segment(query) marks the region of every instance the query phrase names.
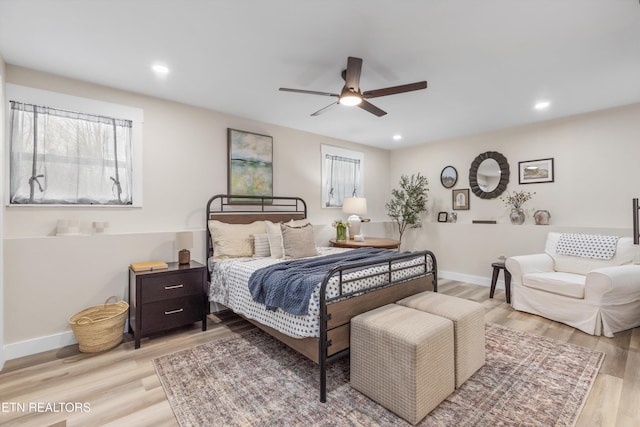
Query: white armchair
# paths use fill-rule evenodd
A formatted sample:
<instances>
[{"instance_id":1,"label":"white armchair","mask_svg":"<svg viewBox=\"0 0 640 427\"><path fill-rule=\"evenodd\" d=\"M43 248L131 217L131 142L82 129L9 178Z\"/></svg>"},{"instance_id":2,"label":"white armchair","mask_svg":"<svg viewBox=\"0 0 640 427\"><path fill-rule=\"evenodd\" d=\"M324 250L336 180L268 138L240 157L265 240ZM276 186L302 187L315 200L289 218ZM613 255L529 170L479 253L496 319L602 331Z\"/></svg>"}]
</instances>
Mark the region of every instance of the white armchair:
<instances>
[{"instance_id":1,"label":"white armchair","mask_svg":"<svg viewBox=\"0 0 640 427\"><path fill-rule=\"evenodd\" d=\"M512 291L511 302L514 309L542 316L569 325L592 335L602 335L613 338L613 333L640 326L640 246L634 245L631 238L619 238L615 247L615 254L609 259L596 259L582 256L560 255L556 250L561 233L548 233L545 253L510 257L506 261L506 267L512 276Z\"/></svg>"}]
</instances>

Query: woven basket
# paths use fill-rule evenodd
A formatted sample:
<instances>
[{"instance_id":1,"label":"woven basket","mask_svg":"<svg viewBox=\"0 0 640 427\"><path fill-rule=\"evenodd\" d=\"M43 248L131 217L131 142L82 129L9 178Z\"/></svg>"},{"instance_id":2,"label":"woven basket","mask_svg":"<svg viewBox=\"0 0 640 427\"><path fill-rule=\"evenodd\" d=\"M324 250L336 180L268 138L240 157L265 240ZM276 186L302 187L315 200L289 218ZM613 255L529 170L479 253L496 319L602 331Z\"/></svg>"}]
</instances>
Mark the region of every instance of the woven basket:
<instances>
[{"instance_id":1,"label":"woven basket","mask_svg":"<svg viewBox=\"0 0 640 427\"><path fill-rule=\"evenodd\" d=\"M118 297L112 296L102 305L90 307L79 312L71 317L69 321L75 336L79 344L79 351L87 353L92 353L104 351L112 348L118 345L123 339L124 325L128 311L129 305L124 301L118 301L114 303L109 303L109 301Z\"/></svg>"}]
</instances>

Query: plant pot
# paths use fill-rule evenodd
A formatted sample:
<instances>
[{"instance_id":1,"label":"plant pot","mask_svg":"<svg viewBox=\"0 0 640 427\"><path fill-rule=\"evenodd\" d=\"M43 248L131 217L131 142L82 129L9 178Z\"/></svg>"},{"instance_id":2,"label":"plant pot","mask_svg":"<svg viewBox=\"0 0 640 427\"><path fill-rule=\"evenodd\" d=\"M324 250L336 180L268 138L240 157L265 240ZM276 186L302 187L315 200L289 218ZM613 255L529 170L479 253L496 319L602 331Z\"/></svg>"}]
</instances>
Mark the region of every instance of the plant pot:
<instances>
[{"instance_id":1,"label":"plant pot","mask_svg":"<svg viewBox=\"0 0 640 427\"><path fill-rule=\"evenodd\" d=\"M513 208L511 211L510 216L510 220L512 224L517 225L521 225L524 223L525 219L525 214L523 209L521 208Z\"/></svg>"},{"instance_id":2,"label":"plant pot","mask_svg":"<svg viewBox=\"0 0 640 427\"><path fill-rule=\"evenodd\" d=\"M345 226L340 225L336 226L336 240L339 241L346 241L347 239L347 227Z\"/></svg>"}]
</instances>

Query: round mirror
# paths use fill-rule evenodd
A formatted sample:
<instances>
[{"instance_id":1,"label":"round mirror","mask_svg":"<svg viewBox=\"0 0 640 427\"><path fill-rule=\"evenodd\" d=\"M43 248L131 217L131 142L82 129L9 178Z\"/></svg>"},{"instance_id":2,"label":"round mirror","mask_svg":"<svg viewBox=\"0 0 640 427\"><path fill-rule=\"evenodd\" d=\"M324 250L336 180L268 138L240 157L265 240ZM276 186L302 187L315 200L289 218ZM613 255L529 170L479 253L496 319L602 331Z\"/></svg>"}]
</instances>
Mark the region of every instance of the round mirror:
<instances>
[{"instance_id":1,"label":"round mirror","mask_svg":"<svg viewBox=\"0 0 640 427\"><path fill-rule=\"evenodd\" d=\"M452 166L446 166L441 173L441 184L446 188L452 188L456 184L458 177L457 170Z\"/></svg>"},{"instance_id":2,"label":"round mirror","mask_svg":"<svg viewBox=\"0 0 640 427\"><path fill-rule=\"evenodd\" d=\"M486 199L496 198L505 191L509 180L509 166L506 158L501 153L489 151L481 154L475 158L471 165L469 172L469 181L472 192L481 198Z\"/></svg>"}]
</instances>

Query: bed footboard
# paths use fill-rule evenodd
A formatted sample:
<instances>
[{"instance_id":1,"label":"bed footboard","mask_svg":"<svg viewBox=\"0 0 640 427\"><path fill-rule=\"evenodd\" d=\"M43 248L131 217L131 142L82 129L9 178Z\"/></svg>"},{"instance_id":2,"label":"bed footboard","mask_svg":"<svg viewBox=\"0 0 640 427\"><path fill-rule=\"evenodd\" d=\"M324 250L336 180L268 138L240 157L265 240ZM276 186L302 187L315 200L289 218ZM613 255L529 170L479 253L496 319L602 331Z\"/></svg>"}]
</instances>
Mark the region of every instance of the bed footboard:
<instances>
[{"instance_id":1,"label":"bed footboard","mask_svg":"<svg viewBox=\"0 0 640 427\"><path fill-rule=\"evenodd\" d=\"M419 251L421 252L405 253L391 256L386 261L366 262L346 265L334 268L326 275L321 285L320 294L320 335L318 345L318 362L320 369L320 402L326 402L326 375L327 363L336 358L346 355L349 350L350 334L350 321L352 317L417 293L429 290L437 291L437 264L435 256L431 251ZM371 273L366 277L387 276L384 282L366 289L352 292L343 292L349 282L357 279L346 277L352 272L368 267L379 267L385 265L385 271ZM329 282L334 277L338 278L340 292L338 296L329 298L326 294ZM401 270L411 270L409 275L403 275L401 279L394 278ZM418 258L421 262L408 265L401 264Z\"/></svg>"}]
</instances>

